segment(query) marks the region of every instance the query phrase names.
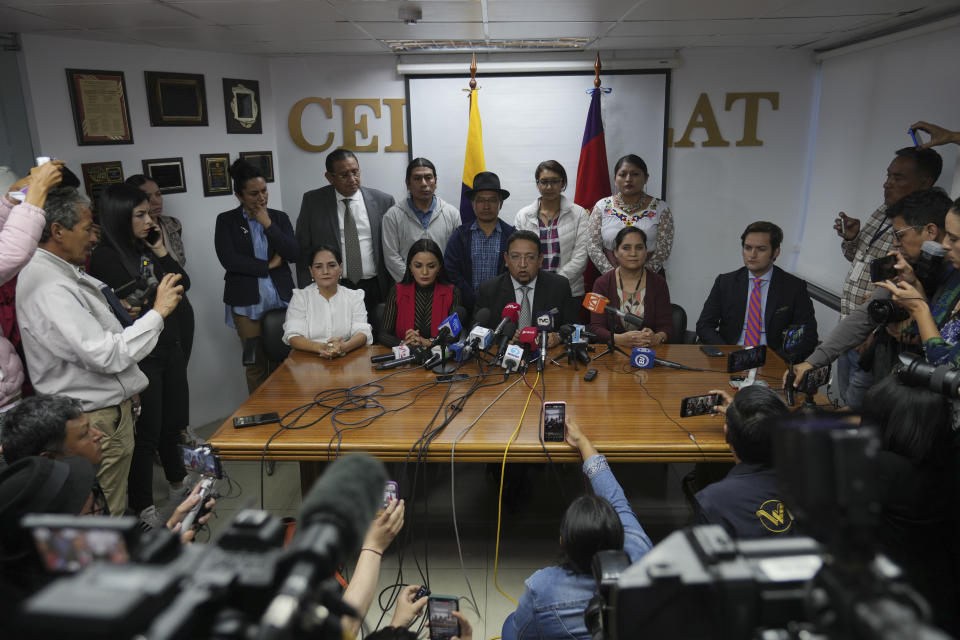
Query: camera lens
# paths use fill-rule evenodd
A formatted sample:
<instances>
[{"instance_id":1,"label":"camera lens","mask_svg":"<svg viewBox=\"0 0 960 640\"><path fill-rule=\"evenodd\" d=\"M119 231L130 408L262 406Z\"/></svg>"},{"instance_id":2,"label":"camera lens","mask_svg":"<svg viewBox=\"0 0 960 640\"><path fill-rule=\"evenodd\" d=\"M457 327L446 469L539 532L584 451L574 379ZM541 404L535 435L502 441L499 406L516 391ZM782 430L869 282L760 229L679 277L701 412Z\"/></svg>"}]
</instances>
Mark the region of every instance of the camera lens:
<instances>
[{"instance_id":1,"label":"camera lens","mask_svg":"<svg viewBox=\"0 0 960 640\"><path fill-rule=\"evenodd\" d=\"M914 358L901 354L900 363L896 368L895 372L901 382L909 386L926 387L935 392L951 398L956 397L960 386L960 370L954 369L945 365L937 366L930 364L919 358Z\"/></svg>"},{"instance_id":2,"label":"camera lens","mask_svg":"<svg viewBox=\"0 0 960 640\"><path fill-rule=\"evenodd\" d=\"M892 300L887 299L885 300L874 300L869 303L868 308L868 314L870 318L874 323L879 325L906 320L910 317L909 312L902 307L894 303Z\"/></svg>"}]
</instances>

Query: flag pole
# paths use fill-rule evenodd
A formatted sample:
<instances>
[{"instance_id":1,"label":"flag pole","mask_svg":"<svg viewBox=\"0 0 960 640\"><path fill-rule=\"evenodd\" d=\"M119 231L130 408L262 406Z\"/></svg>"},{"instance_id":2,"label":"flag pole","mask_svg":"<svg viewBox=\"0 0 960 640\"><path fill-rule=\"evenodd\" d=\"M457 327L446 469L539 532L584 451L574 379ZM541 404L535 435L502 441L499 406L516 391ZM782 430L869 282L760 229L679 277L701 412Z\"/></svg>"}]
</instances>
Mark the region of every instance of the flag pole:
<instances>
[{"instance_id":1,"label":"flag pole","mask_svg":"<svg viewBox=\"0 0 960 640\"><path fill-rule=\"evenodd\" d=\"M600 74L602 67L599 50L596 55L594 67L595 72L594 85L594 89L600 89L601 85Z\"/></svg>"},{"instance_id":2,"label":"flag pole","mask_svg":"<svg viewBox=\"0 0 960 640\"><path fill-rule=\"evenodd\" d=\"M485 165L482 138L482 130L477 95L478 88L476 79L477 65L475 53L471 55L469 89L463 90L468 93L468 130L461 190L460 210L461 220L465 223L473 221L475 217L471 202L465 193L472 188L474 176L485 170Z\"/></svg>"}]
</instances>

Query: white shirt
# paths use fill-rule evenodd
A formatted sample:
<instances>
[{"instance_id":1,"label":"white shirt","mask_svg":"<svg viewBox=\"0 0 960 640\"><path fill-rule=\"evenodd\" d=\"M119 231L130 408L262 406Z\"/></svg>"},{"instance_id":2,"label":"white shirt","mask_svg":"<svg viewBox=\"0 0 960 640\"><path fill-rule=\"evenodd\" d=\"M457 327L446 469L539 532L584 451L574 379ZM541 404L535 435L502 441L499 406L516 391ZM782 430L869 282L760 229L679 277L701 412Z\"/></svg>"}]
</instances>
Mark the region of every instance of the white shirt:
<instances>
[{"instance_id":1,"label":"white shirt","mask_svg":"<svg viewBox=\"0 0 960 640\"><path fill-rule=\"evenodd\" d=\"M43 248L39 249L20 273L17 285L16 310L31 380L37 391L47 394L63 394L78 399L87 412L116 405L145 389L149 382L136 364L153 350L164 325L162 316L152 309L136 320L132 326L123 329L100 290L105 284Z\"/></svg>"},{"instance_id":2,"label":"white shirt","mask_svg":"<svg viewBox=\"0 0 960 640\"><path fill-rule=\"evenodd\" d=\"M364 303L364 291L348 289L342 286L338 287L336 294L328 300L321 294L315 284L311 284L304 288L294 290L287 309L282 341L288 345L291 337L299 336L316 341L323 341L335 338L346 340L358 333L363 333L366 337L366 345L373 343L371 326L367 321L367 315Z\"/></svg>"},{"instance_id":3,"label":"white shirt","mask_svg":"<svg viewBox=\"0 0 960 640\"><path fill-rule=\"evenodd\" d=\"M773 273L773 264L767 272L758 278L748 271L747 290L747 304L744 317L743 327L737 344L742 345L745 343L747 325L749 320L750 299L756 279L764 282L761 291L761 323L760 344L764 345L768 344L767 339L766 315L765 311Z\"/></svg>"},{"instance_id":4,"label":"white shirt","mask_svg":"<svg viewBox=\"0 0 960 640\"><path fill-rule=\"evenodd\" d=\"M537 278L535 278L526 284L522 284L511 276L511 281L515 291L516 303L522 305L523 293L521 287L525 286L529 287L529 291L527 293L531 310L531 315L533 312L532 307L533 301Z\"/></svg>"},{"instance_id":5,"label":"white shirt","mask_svg":"<svg viewBox=\"0 0 960 640\"><path fill-rule=\"evenodd\" d=\"M361 191L359 189L351 196L345 196L336 191L338 223L340 230L340 244L341 254L346 260L346 253L344 237L344 228L345 206L344 199L350 200L351 211L357 227L362 263L362 279L368 279L377 276L373 238L370 224Z\"/></svg>"}]
</instances>

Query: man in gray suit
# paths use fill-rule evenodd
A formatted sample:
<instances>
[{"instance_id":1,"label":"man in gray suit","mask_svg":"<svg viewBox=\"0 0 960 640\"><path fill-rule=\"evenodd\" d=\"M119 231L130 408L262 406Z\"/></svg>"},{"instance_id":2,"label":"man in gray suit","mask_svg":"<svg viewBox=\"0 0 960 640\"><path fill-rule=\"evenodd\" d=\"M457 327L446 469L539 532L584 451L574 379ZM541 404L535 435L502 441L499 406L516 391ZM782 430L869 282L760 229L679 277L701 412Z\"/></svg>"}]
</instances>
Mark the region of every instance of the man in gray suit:
<instances>
[{"instance_id":1,"label":"man in gray suit","mask_svg":"<svg viewBox=\"0 0 960 640\"><path fill-rule=\"evenodd\" d=\"M365 303L369 314L375 305L385 300L386 294L393 282L384 266L381 245L381 221L385 212L396 203L394 197L377 190L361 186L359 163L355 155L348 150L336 149L325 158L326 178L330 184L321 188L306 192L303 197L295 233L300 249L300 258L297 264L298 286L303 287L312 282L308 267L311 248L321 244L339 246L344 260L343 276L365 292Z\"/></svg>"}]
</instances>

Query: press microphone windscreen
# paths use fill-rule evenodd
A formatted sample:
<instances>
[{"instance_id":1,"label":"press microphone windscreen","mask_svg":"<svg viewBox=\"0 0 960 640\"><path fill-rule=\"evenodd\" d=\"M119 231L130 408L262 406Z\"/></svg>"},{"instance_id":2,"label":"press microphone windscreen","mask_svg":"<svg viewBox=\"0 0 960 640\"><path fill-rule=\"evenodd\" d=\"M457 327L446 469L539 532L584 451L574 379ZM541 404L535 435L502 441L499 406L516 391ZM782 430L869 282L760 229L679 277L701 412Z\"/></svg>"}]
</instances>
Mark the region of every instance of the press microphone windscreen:
<instances>
[{"instance_id":1,"label":"press microphone windscreen","mask_svg":"<svg viewBox=\"0 0 960 640\"><path fill-rule=\"evenodd\" d=\"M474 316L474 325L486 326L490 319L491 313L488 308L482 308L477 310Z\"/></svg>"}]
</instances>

